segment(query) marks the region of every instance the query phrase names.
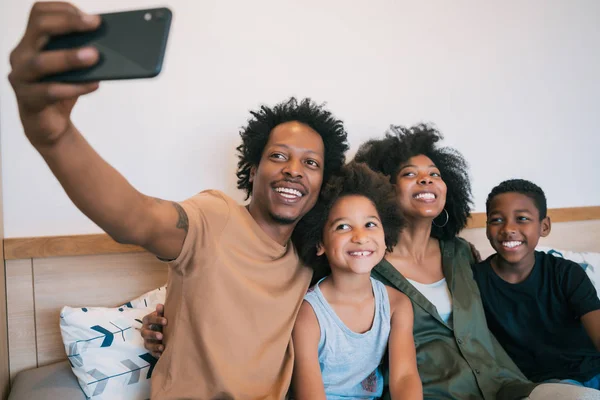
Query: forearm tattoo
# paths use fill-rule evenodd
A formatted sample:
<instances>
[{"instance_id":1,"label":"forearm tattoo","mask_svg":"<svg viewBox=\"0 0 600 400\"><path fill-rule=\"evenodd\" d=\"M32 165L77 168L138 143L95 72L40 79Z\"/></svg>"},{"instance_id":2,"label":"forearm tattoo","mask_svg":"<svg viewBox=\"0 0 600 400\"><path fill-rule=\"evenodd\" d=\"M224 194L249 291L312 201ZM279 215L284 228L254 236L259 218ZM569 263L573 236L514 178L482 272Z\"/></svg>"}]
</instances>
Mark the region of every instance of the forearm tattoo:
<instances>
[{"instance_id":1,"label":"forearm tattoo","mask_svg":"<svg viewBox=\"0 0 600 400\"><path fill-rule=\"evenodd\" d=\"M188 232L189 224L188 218L187 214L181 205L175 202L171 202L177 211L179 216L176 227L179 229L183 229L186 233Z\"/></svg>"}]
</instances>

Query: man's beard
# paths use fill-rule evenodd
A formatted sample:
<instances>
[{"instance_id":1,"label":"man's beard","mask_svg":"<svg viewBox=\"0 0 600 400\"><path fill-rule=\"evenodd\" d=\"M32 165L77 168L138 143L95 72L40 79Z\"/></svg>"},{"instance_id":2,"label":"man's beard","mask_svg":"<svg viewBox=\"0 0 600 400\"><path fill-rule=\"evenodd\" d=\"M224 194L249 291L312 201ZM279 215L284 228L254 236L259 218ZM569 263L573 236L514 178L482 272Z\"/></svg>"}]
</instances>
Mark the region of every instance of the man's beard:
<instances>
[{"instance_id":1,"label":"man's beard","mask_svg":"<svg viewBox=\"0 0 600 400\"><path fill-rule=\"evenodd\" d=\"M271 217L273 221L281 225L291 225L296 223L299 219L300 218L292 218L280 216L273 213L270 213L270 217Z\"/></svg>"}]
</instances>

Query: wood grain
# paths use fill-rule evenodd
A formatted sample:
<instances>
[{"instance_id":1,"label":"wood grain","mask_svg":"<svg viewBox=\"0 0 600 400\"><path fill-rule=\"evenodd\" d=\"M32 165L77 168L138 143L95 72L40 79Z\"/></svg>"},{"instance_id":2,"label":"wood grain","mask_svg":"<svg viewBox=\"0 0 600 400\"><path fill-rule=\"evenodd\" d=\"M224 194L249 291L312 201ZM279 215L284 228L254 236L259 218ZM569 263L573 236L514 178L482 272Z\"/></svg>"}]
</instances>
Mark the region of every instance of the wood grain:
<instances>
[{"instance_id":1,"label":"wood grain","mask_svg":"<svg viewBox=\"0 0 600 400\"><path fill-rule=\"evenodd\" d=\"M66 357L60 331L59 318L62 307L66 305L73 307L116 307L166 283L167 279L167 265L152 255L147 253L137 253L47 258L33 260L33 269L35 292L35 319L38 367L61 360Z\"/></svg>"},{"instance_id":2,"label":"wood grain","mask_svg":"<svg viewBox=\"0 0 600 400\"><path fill-rule=\"evenodd\" d=\"M18 260L6 261L7 300L8 310L8 336L10 377L11 381L18 371L35 367L37 366L35 314L32 260Z\"/></svg>"},{"instance_id":3,"label":"wood grain","mask_svg":"<svg viewBox=\"0 0 600 400\"><path fill-rule=\"evenodd\" d=\"M4 262L2 262L2 268L0 268L0 399L5 400L8 396L10 385L9 359L8 336L8 324L6 296L6 279ZM0 259L3 260L3 249L0 245ZM2 224L1 212L2 214L1 208L0 209L0 224ZM0 238L1 238L2 227L0 226ZM1 199L0 201L0 207L1 207Z\"/></svg>"},{"instance_id":4,"label":"wood grain","mask_svg":"<svg viewBox=\"0 0 600 400\"><path fill-rule=\"evenodd\" d=\"M33 258L39 258L88 255L139 252L146 251L142 248L137 246L120 244L116 242L106 234L88 235L53 236L43 237L17 238L4 239L4 256L6 260Z\"/></svg>"},{"instance_id":5,"label":"wood grain","mask_svg":"<svg viewBox=\"0 0 600 400\"><path fill-rule=\"evenodd\" d=\"M548 213L553 223L566 222L593 220L600 220L600 206L589 206L587 207L557 208L548 209ZM468 222L466 229L483 228L486 226L486 216L485 212L472 213L472 215Z\"/></svg>"},{"instance_id":6,"label":"wood grain","mask_svg":"<svg viewBox=\"0 0 600 400\"><path fill-rule=\"evenodd\" d=\"M3 261L0 270L0 399L3 400L7 399L10 388L9 356L8 341L8 323L7 314L6 291L6 279L4 262ZM1 241L4 237L3 206L2 183L2 171L0 167L0 239ZM0 260L4 260L3 246L0 246ZM2 158L0 154L0 166L2 163Z\"/></svg>"},{"instance_id":7,"label":"wood grain","mask_svg":"<svg viewBox=\"0 0 600 400\"><path fill-rule=\"evenodd\" d=\"M539 246L551 247L561 250L567 250L577 252L600 252L600 219L596 220L552 223L551 232L549 236L545 238L540 238ZM485 228L475 228L461 231L460 236L473 243L484 259L495 252L494 251L486 236Z\"/></svg>"},{"instance_id":8,"label":"wood grain","mask_svg":"<svg viewBox=\"0 0 600 400\"><path fill-rule=\"evenodd\" d=\"M5 259L9 260L31 258L39 258L88 255L141 252L145 250L137 246L119 244L105 234L96 234L92 235L75 235L4 239L4 247ZM554 223L560 222L594 220L600 219L600 206L591 206L589 207L561 208L549 209L548 213ZM473 213L468 222L467 229L481 228L486 226L486 213Z\"/></svg>"}]
</instances>

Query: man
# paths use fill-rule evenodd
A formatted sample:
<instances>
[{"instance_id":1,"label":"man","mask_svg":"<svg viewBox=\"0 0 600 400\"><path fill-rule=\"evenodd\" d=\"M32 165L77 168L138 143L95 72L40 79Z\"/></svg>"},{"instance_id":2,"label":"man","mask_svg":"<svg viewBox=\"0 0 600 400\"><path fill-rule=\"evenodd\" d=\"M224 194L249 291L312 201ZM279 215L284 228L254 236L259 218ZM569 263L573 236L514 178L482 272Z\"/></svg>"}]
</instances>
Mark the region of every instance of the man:
<instances>
[{"instance_id":1,"label":"man","mask_svg":"<svg viewBox=\"0 0 600 400\"><path fill-rule=\"evenodd\" d=\"M299 102L293 98L272 108L264 107L252 113L253 117L241 133L242 143L239 147L238 188L245 190L250 199L248 206L240 206L223 193L216 191L203 192L181 203L164 201L141 194L94 151L71 121L71 112L79 96L96 91L98 84L39 83L39 79L48 75L93 65L99 58L94 48L42 52L48 36L97 29L100 17L87 15L68 3L51 2L34 4L23 39L10 55L12 69L9 79L14 89L25 134L43 158L76 206L118 242L140 245L169 263L169 288L165 308L169 323L165 330L165 351L154 370L152 388L152 399L199 398L203 399L244 398L282 399L285 395L291 378L293 355L290 339L295 317L312 273L300 263L290 239L294 226L316 203L322 184L329 174L344 164L347 139L342 123L320 106L307 99Z\"/></svg>"}]
</instances>

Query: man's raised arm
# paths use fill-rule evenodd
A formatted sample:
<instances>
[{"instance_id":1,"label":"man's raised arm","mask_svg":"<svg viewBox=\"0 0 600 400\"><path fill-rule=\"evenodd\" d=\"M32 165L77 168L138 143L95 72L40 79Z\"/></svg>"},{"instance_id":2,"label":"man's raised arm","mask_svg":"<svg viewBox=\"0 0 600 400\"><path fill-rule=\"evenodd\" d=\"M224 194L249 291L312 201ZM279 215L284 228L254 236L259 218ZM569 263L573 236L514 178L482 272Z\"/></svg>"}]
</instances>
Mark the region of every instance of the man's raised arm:
<instances>
[{"instance_id":1,"label":"man's raised arm","mask_svg":"<svg viewBox=\"0 0 600 400\"><path fill-rule=\"evenodd\" d=\"M50 36L72 32L94 30L100 25L100 17L87 15L68 3L56 2L42 2L34 4L24 36L10 56L12 70L9 79L16 95L21 119L26 136L42 156L71 199L80 210L118 242L140 245L160 257L171 259L178 257L187 233L188 223L187 215L180 205L145 196L132 187L127 180L97 154L71 122L71 112L79 96L95 91L98 87L97 83L76 84L39 82L42 77L61 72L93 65L98 61L98 52L92 48L50 51L42 51Z\"/></svg>"}]
</instances>

